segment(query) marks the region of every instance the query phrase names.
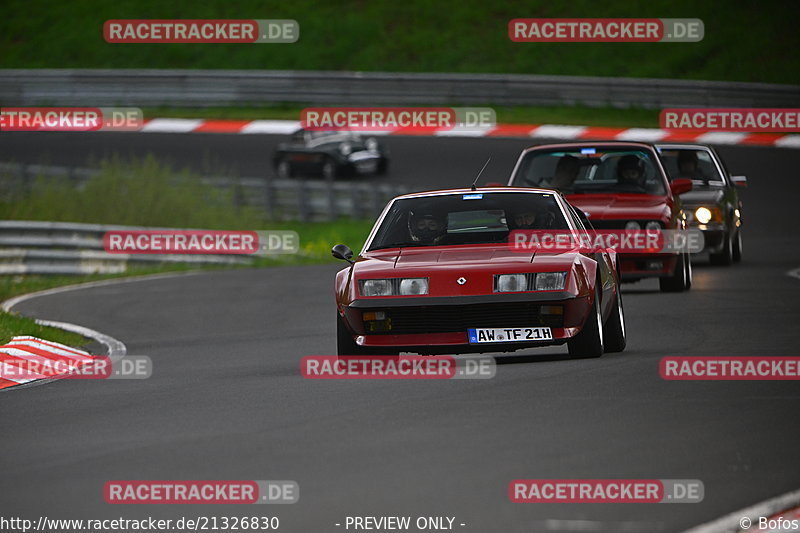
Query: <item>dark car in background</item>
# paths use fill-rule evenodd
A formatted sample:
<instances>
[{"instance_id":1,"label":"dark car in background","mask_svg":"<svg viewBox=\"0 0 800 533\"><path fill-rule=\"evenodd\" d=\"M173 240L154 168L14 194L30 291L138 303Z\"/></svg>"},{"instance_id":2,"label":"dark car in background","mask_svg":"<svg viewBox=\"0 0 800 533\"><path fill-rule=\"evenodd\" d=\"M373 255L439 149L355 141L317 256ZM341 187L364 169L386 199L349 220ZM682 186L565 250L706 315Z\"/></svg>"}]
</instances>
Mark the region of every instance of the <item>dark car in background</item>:
<instances>
[{"instance_id":1,"label":"dark car in background","mask_svg":"<svg viewBox=\"0 0 800 533\"><path fill-rule=\"evenodd\" d=\"M301 129L292 134L288 142L279 145L273 157L273 164L279 178L289 178L299 175L320 175L327 179L334 179L341 176L384 175L388 168L388 152L375 137L363 137L357 133L345 131L313 131Z\"/></svg>"},{"instance_id":2,"label":"dark car in background","mask_svg":"<svg viewBox=\"0 0 800 533\"><path fill-rule=\"evenodd\" d=\"M512 187L550 188L560 191L571 204L583 212L596 230L686 230L686 225L680 195L692 189L692 182L687 179L676 179L670 183L655 148L651 144L619 141L581 142L534 146L523 151L516 164L508 183ZM688 251L676 252L660 252L622 253L618 255L623 281L635 281L650 277L658 278L661 291L678 292L689 290L692 282L691 255Z\"/></svg>"},{"instance_id":3,"label":"dark car in background","mask_svg":"<svg viewBox=\"0 0 800 533\"><path fill-rule=\"evenodd\" d=\"M717 265L729 265L742 259L742 204L737 188L747 186L746 176L731 176L718 154L710 147L701 145L683 144L658 144L657 149L670 179L691 179L693 183L692 190L681 195L689 227L703 231L705 246L705 251L709 252L710 263Z\"/></svg>"}]
</instances>

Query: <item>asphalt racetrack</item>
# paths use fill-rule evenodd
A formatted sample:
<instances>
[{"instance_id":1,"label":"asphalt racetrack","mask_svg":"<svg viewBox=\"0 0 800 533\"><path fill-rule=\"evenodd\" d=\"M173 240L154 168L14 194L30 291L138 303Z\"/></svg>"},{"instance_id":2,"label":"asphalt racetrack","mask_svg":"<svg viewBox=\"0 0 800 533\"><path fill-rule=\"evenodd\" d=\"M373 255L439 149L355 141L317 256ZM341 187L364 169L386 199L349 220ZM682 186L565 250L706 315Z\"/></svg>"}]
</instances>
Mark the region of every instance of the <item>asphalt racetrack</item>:
<instances>
[{"instance_id":1,"label":"asphalt racetrack","mask_svg":"<svg viewBox=\"0 0 800 533\"><path fill-rule=\"evenodd\" d=\"M750 186L744 193L744 262L732 267L711 267L703 257L697 259L691 293L661 294L654 280L624 286L628 350L593 360L567 360L565 347L545 348L498 356L497 376L490 380L434 381L330 381L302 379L299 366L301 356L335 354L333 274L345 264L217 272L105 286L27 300L14 309L27 315L84 325L124 341L131 355L150 355L155 366L148 380L65 380L2 394L2 437L0 441L0 489L6 509L26 518L126 518L198 516L280 516L282 532L340 532L346 516L455 516L455 530L481 532L587 531L648 533L677 532L800 487L800 388L796 382L669 382L659 378L658 361L665 355L797 356L800 337L800 279L786 274L800 266L800 238L797 231L800 151L787 149L723 146L718 149L734 174L747 174ZM281 137L256 135L170 134L19 134L2 134L0 160L88 166L88 157L153 153L180 166L229 168L251 177L270 171L268 156ZM386 137L393 163L386 180L405 183L414 189L469 185L487 157L494 158L481 181L505 181L520 149L534 143L521 139ZM300 501L292 506L126 506L105 504L102 491L105 481L132 479L296 480L300 486ZM509 481L521 478L701 479L705 487L705 501L692 504L513 504L506 495Z\"/></svg>"}]
</instances>

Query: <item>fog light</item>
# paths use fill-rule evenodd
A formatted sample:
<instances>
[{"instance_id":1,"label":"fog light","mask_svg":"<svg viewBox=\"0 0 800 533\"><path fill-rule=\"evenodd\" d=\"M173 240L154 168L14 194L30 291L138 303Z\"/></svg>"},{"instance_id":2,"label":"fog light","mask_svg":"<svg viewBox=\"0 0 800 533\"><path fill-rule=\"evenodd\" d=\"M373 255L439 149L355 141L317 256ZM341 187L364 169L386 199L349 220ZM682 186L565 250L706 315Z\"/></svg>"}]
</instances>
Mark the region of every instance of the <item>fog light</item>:
<instances>
[{"instance_id":1,"label":"fog light","mask_svg":"<svg viewBox=\"0 0 800 533\"><path fill-rule=\"evenodd\" d=\"M363 312L363 319L366 321L382 320L386 319L386 313L382 311L378 311L374 312Z\"/></svg>"}]
</instances>

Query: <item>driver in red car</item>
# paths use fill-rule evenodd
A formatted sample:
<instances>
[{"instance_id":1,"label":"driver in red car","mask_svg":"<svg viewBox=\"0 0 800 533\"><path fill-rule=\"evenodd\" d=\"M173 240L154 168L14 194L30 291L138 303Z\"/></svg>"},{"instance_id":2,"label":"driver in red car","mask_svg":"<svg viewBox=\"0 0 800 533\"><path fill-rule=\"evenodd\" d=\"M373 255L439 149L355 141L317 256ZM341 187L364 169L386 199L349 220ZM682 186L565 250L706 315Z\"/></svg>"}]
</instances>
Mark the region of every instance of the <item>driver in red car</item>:
<instances>
[{"instance_id":1,"label":"driver in red car","mask_svg":"<svg viewBox=\"0 0 800 533\"><path fill-rule=\"evenodd\" d=\"M644 162L638 157L634 155L625 155L618 160L617 169L617 183L616 188L622 192L642 192L645 188L644 180L645 176Z\"/></svg>"},{"instance_id":2,"label":"driver in red car","mask_svg":"<svg viewBox=\"0 0 800 533\"><path fill-rule=\"evenodd\" d=\"M679 177L691 179L702 179L700 175L699 163L697 155L695 151L687 150L683 150L679 152L678 159Z\"/></svg>"},{"instance_id":3,"label":"driver in red car","mask_svg":"<svg viewBox=\"0 0 800 533\"><path fill-rule=\"evenodd\" d=\"M447 220L439 214L427 213L418 214L410 213L409 220L409 233L413 242L423 245L436 245L440 243L447 233Z\"/></svg>"}]
</instances>

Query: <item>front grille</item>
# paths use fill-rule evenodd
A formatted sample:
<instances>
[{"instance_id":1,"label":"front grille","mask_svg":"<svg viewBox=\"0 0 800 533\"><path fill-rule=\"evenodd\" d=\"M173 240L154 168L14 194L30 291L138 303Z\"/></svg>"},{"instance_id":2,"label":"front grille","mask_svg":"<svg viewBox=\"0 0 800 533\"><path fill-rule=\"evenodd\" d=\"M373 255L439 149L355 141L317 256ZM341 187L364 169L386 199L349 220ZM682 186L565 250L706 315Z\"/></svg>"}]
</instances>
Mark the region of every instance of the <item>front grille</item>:
<instances>
[{"instance_id":1,"label":"front grille","mask_svg":"<svg viewBox=\"0 0 800 533\"><path fill-rule=\"evenodd\" d=\"M563 327L563 314L541 314L542 303L512 302L510 303L401 307L383 309L393 325L389 331L375 332L375 334L405 334L438 333L465 331L469 328L482 327L521 327L540 326L556 328ZM563 306L546 305L551 308L558 307L563 311Z\"/></svg>"},{"instance_id":2,"label":"front grille","mask_svg":"<svg viewBox=\"0 0 800 533\"><path fill-rule=\"evenodd\" d=\"M626 224L630 220L626 219L622 220L596 219L590 219L590 222L593 228L598 230L615 229L624 229Z\"/></svg>"}]
</instances>

